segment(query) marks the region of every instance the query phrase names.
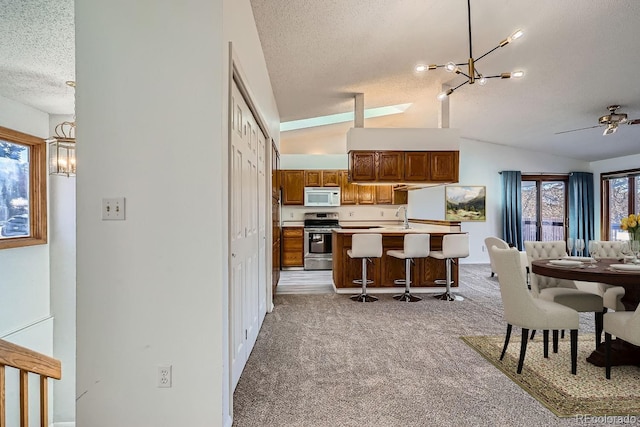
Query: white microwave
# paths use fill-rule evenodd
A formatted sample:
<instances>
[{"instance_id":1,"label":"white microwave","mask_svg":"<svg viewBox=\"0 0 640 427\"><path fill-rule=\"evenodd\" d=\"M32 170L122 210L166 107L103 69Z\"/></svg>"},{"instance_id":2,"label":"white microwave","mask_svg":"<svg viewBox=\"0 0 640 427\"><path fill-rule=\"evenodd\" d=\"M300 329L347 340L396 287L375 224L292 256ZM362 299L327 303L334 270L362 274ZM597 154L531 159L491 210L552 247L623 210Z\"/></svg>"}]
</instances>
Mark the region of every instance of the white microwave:
<instances>
[{"instance_id":1,"label":"white microwave","mask_svg":"<svg viewBox=\"0 0 640 427\"><path fill-rule=\"evenodd\" d=\"M340 206L340 188L316 187L305 187L304 196L304 206L320 207L331 206Z\"/></svg>"}]
</instances>

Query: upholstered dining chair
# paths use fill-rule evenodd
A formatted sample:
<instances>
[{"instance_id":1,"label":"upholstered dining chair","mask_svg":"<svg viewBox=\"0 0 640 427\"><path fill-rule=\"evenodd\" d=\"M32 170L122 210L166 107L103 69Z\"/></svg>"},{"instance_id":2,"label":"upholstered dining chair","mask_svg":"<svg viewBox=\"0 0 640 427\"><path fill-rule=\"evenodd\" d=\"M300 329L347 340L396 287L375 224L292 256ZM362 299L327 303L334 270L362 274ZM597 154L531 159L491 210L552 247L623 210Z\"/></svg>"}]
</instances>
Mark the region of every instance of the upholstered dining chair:
<instances>
[{"instance_id":1,"label":"upholstered dining chair","mask_svg":"<svg viewBox=\"0 0 640 427\"><path fill-rule=\"evenodd\" d=\"M595 312L595 336L596 348L600 345L601 341L604 309L602 296L578 289L574 281L549 277L531 273L530 281L532 296L548 301L559 303L580 312ZM546 259L555 259L562 258L567 256L565 241L524 241L525 248L530 264L533 260ZM554 331L554 351L556 351L555 342L555 335L558 331Z\"/></svg>"},{"instance_id":2,"label":"upholstered dining chair","mask_svg":"<svg viewBox=\"0 0 640 427\"><path fill-rule=\"evenodd\" d=\"M606 313L604 317L605 345L605 356L606 378L610 380L611 374L611 335L635 345L640 346L640 305L634 312L628 311L624 312Z\"/></svg>"},{"instance_id":3,"label":"upholstered dining chair","mask_svg":"<svg viewBox=\"0 0 640 427\"><path fill-rule=\"evenodd\" d=\"M625 294L625 290L623 287L601 283L576 281L576 285L578 289L598 294L603 298L603 304L605 308L617 311L625 311L625 306L621 301ZM624 253L627 243L618 241L591 241L594 244L593 251L590 256L596 259L620 259L624 257Z\"/></svg>"},{"instance_id":4,"label":"upholstered dining chair","mask_svg":"<svg viewBox=\"0 0 640 427\"><path fill-rule=\"evenodd\" d=\"M511 246L507 242L497 237L491 236L484 239L485 246L489 255L491 268L491 277L494 277L495 273L495 264L492 255L492 251L494 247L502 249L507 249ZM527 256L525 251L521 251L521 263L527 284L529 286L529 265Z\"/></svg>"},{"instance_id":5,"label":"upholstered dining chair","mask_svg":"<svg viewBox=\"0 0 640 427\"><path fill-rule=\"evenodd\" d=\"M544 342L544 357L548 358L548 331L569 329L571 346L571 371L575 376L577 369L577 344L579 315L577 311L564 305L539 298L534 298L528 289L522 274L521 256L516 248L505 249L494 248L493 255L498 277L507 328L504 344L500 359L504 358L509 342L512 326L521 327L521 346L517 371L519 375L522 371L528 340L529 330L543 330Z\"/></svg>"},{"instance_id":6,"label":"upholstered dining chair","mask_svg":"<svg viewBox=\"0 0 640 427\"><path fill-rule=\"evenodd\" d=\"M492 251L494 247L500 249L508 249L509 247L507 242L497 237L490 236L484 239L485 246L487 249L490 259L491 273L491 277L494 277L496 270L495 266L495 262L492 256Z\"/></svg>"}]
</instances>

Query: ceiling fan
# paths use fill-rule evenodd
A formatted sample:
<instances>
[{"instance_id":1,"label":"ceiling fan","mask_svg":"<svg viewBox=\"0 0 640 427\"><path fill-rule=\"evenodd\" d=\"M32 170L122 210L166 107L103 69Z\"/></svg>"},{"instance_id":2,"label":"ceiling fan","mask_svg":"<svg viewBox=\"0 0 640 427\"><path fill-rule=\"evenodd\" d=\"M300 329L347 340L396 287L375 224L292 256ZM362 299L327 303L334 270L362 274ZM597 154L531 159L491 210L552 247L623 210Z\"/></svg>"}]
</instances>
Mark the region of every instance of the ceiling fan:
<instances>
[{"instance_id":1,"label":"ceiling fan","mask_svg":"<svg viewBox=\"0 0 640 427\"><path fill-rule=\"evenodd\" d=\"M555 133L557 135L577 131L595 128L603 126L606 126L603 135L610 135L616 132L619 125L624 124L632 125L636 124L640 124L640 119L635 119L629 120L626 113L616 113L616 110L621 107L618 105L612 105L607 107L609 114L602 116L598 119L598 125L591 126L589 127L559 132Z\"/></svg>"}]
</instances>

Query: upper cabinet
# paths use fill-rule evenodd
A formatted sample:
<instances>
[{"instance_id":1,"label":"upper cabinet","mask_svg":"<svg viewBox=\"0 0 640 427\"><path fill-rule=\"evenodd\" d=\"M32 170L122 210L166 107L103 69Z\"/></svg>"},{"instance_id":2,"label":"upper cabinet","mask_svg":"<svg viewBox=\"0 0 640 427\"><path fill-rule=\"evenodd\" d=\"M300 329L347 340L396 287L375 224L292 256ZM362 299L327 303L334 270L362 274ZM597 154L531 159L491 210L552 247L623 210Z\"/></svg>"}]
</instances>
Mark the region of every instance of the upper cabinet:
<instances>
[{"instance_id":1,"label":"upper cabinet","mask_svg":"<svg viewBox=\"0 0 640 427\"><path fill-rule=\"evenodd\" d=\"M304 205L305 170L281 170L282 196L282 204L287 205Z\"/></svg>"},{"instance_id":2,"label":"upper cabinet","mask_svg":"<svg viewBox=\"0 0 640 427\"><path fill-rule=\"evenodd\" d=\"M305 179L304 177L305 187L340 187L340 170L305 170L304 173Z\"/></svg>"},{"instance_id":3,"label":"upper cabinet","mask_svg":"<svg viewBox=\"0 0 640 427\"><path fill-rule=\"evenodd\" d=\"M447 183L458 182L459 176L459 151L350 151L349 156L349 164L351 175L351 182L361 183L372 182L401 183L414 184Z\"/></svg>"},{"instance_id":4,"label":"upper cabinet","mask_svg":"<svg viewBox=\"0 0 640 427\"><path fill-rule=\"evenodd\" d=\"M322 170L322 187L338 187L341 185L340 176L341 171L337 170Z\"/></svg>"}]
</instances>

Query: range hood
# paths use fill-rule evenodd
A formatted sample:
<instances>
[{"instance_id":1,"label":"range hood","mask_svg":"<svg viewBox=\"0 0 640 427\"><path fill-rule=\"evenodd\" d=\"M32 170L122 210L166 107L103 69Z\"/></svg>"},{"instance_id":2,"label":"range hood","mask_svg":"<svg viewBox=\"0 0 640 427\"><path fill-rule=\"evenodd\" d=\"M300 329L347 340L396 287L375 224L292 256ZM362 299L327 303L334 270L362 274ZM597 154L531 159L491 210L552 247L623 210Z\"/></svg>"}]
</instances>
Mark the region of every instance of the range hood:
<instances>
[{"instance_id":1,"label":"range hood","mask_svg":"<svg viewBox=\"0 0 640 427\"><path fill-rule=\"evenodd\" d=\"M349 129L347 133L347 152L359 150L388 151L459 151L459 146L460 134L459 129L445 128L363 128L357 127Z\"/></svg>"}]
</instances>

